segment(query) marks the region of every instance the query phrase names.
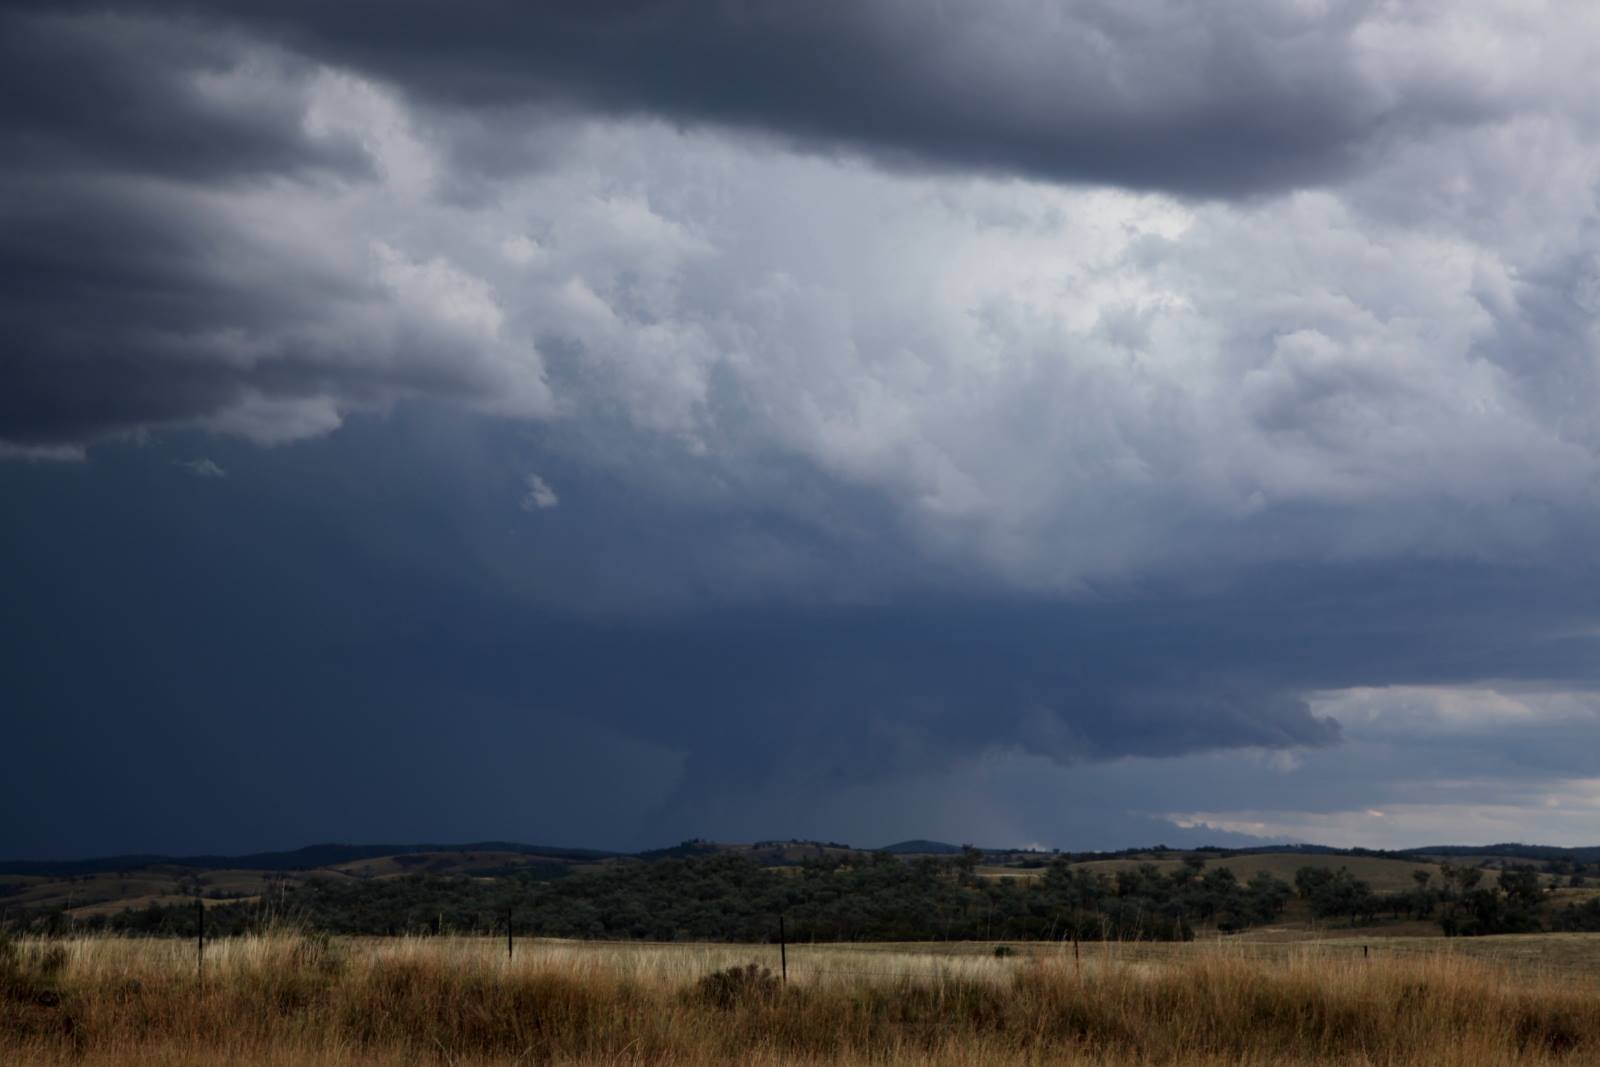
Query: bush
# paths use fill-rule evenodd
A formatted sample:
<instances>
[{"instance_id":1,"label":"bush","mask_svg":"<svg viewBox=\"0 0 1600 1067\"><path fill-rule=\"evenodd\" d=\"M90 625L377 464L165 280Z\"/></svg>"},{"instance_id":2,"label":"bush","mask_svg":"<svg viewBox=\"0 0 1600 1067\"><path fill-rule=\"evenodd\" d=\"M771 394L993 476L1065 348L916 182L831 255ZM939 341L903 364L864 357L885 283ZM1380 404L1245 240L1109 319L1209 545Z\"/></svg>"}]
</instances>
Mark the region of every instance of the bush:
<instances>
[{"instance_id":1,"label":"bush","mask_svg":"<svg viewBox=\"0 0 1600 1067\"><path fill-rule=\"evenodd\" d=\"M776 999L781 989L781 983L767 968L753 962L742 967L735 966L705 975L696 983L695 997L702 1002L723 1009L731 1009L752 1003L770 1003Z\"/></svg>"}]
</instances>

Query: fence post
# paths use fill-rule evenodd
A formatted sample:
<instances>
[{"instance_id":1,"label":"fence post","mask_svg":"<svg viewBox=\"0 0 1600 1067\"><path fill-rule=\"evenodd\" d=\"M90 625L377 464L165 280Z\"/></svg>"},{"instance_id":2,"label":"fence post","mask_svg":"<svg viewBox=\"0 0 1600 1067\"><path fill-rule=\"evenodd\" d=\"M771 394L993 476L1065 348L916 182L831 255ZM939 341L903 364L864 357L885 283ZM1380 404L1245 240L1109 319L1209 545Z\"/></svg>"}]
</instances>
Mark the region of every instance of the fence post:
<instances>
[{"instance_id":1,"label":"fence post","mask_svg":"<svg viewBox=\"0 0 1600 1067\"><path fill-rule=\"evenodd\" d=\"M507 952L508 962L512 960L514 952L513 935L513 910L508 906L506 928L507 936Z\"/></svg>"},{"instance_id":2,"label":"fence post","mask_svg":"<svg viewBox=\"0 0 1600 1067\"><path fill-rule=\"evenodd\" d=\"M203 901L198 895L196 899L197 919L197 978L202 984L204 975L203 969L204 955L205 921L205 910Z\"/></svg>"},{"instance_id":3,"label":"fence post","mask_svg":"<svg viewBox=\"0 0 1600 1067\"><path fill-rule=\"evenodd\" d=\"M780 949L780 964L782 981L786 986L787 980L786 939L786 933L784 915L780 912L779 919Z\"/></svg>"},{"instance_id":4,"label":"fence post","mask_svg":"<svg viewBox=\"0 0 1600 1067\"><path fill-rule=\"evenodd\" d=\"M1364 959L1368 958L1369 954L1369 946L1364 944L1363 947L1363 957Z\"/></svg>"}]
</instances>

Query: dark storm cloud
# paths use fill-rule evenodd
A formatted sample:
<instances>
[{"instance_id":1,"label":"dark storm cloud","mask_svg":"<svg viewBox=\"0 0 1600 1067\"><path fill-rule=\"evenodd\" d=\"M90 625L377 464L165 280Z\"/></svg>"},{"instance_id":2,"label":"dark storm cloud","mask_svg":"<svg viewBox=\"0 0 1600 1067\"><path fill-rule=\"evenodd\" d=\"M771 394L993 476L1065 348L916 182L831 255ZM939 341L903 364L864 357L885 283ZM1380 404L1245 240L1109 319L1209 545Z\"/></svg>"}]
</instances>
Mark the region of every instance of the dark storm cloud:
<instances>
[{"instance_id":1,"label":"dark storm cloud","mask_svg":"<svg viewBox=\"0 0 1600 1067\"><path fill-rule=\"evenodd\" d=\"M443 397L473 391L486 354L428 320L425 308L396 306L392 286L305 258L272 238L270 218L256 231L241 228L225 209L158 185L144 186L105 175L0 178L0 439L23 445L79 444L111 434L221 417L234 420L228 429L268 442L328 431L338 423L329 398L357 408L406 391ZM271 412L258 420L250 413L258 404Z\"/></svg>"},{"instance_id":2,"label":"dark storm cloud","mask_svg":"<svg viewBox=\"0 0 1600 1067\"><path fill-rule=\"evenodd\" d=\"M1364 0L1346 0L1302 10L1271 3L1101 2L1065 4L1030 0L929 5L915 2L727 3L716 0L631 0L627 4L549 3L532 5L476 0L451 6L420 3L149 5L151 10L188 12L223 26L244 26L311 56L370 72L425 100L466 109L558 104L616 114L651 114L765 130L815 143L856 147L893 164L916 161L1222 197L1322 183L1347 171L1391 138L1437 123L1475 122L1493 111L1466 85L1431 76L1428 57L1418 57L1415 87L1402 75L1363 63L1356 36L1384 32L1380 11Z\"/></svg>"},{"instance_id":3,"label":"dark storm cloud","mask_svg":"<svg viewBox=\"0 0 1600 1067\"><path fill-rule=\"evenodd\" d=\"M0 11L0 151L7 174L32 171L54 176L105 173L217 179L261 179L280 173L368 173L370 162L355 139L310 136L303 126L305 62L226 33L100 9L72 14L44 8L32 12Z\"/></svg>"},{"instance_id":4,"label":"dark storm cloud","mask_svg":"<svg viewBox=\"0 0 1600 1067\"><path fill-rule=\"evenodd\" d=\"M0 435L19 444L78 443L101 435L211 414L238 400L255 376L266 386L289 377L282 368L244 369L204 349L225 331L305 310L280 289L268 291L233 283L212 257L232 236L218 232L201 213L154 190L141 191L95 178L7 178L0 213L0 332L5 388L0 389ZM199 346L199 358L183 359L183 351Z\"/></svg>"},{"instance_id":5,"label":"dark storm cloud","mask_svg":"<svg viewBox=\"0 0 1600 1067\"><path fill-rule=\"evenodd\" d=\"M294 358L249 368L224 357L225 338L283 318L318 315L306 305L305 272L268 287L248 264L264 257L219 221L219 209L201 191L289 176L315 180L359 179L370 174L370 161L354 138L310 135L304 127L306 64L224 34L129 15L0 11L0 316L0 438L17 445L77 445L98 436L214 414L253 390L292 399L316 391L315 374L296 370ZM325 277L314 280L322 303L350 288Z\"/></svg>"},{"instance_id":6,"label":"dark storm cloud","mask_svg":"<svg viewBox=\"0 0 1600 1067\"><path fill-rule=\"evenodd\" d=\"M1559 105L1520 90L1490 97L1432 52L1403 64L1378 45L1387 29L1417 40L1427 28L1352 0L1301 12L1255 3L1046 4L728 4L670 0L625 4L124 4L18 4L1 13L0 119L5 227L0 233L0 441L12 448L76 448L110 435L181 424L222 425L279 441L333 428L343 412L429 391L496 413L543 414L551 410L532 336L567 341L518 279L461 270L443 236L458 220L417 221L446 200L494 202L512 174L528 178L568 158L573 125L593 116L664 116L696 127L758 129L804 144L847 145L912 172L924 164L1228 197L1322 183L1430 131ZM497 337L498 326L467 330L440 271L481 290L479 325L502 314L523 334ZM347 105L352 71L396 93L395 111L328 116ZM525 227L525 212L477 220L477 232ZM432 294L444 294L416 328L391 328ZM693 174L661 199L696 196ZM408 154L430 156L424 174L407 174ZM690 329L727 311L696 307ZM383 155L386 136L422 142Z\"/></svg>"},{"instance_id":7,"label":"dark storm cloud","mask_svg":"<svg viewBox=\"0 0 1600 1067\"><path fill-rule=\"evenodd\" d=\"M269 442L330 430L343 407L380 406L399 394L510 389L484 362L498 357L493 344L454 329L402 292L419 267L401 256L374 272L367 244L339 246L303 217L304 197L321 197L323 210L338 218L337 198L375 178L372 162L356 131L319 129L313 114L311 64L223 30L97 11L86 13L0 12L0 327L0 448L76 448L108 435L200 421ZM538 394L536 356L529 372Z\"/></svg>"},{"instance_id":8,"label":"dark storm cloud","mask_svg":"<svg viewBox=\"0 0 1600 1067\"><path fill-rule=\"evenodd\" d=\"M1339 726L1310 712L1302 692L1345 684L1534 677L1596 683L1592 640L1564 635L1596 610L1594 584L1553 569L1515 574L1476 565L1272 569L1209 592L1151 588L1089 603L966 594L902 598L876 607L806 603L717 604L701 583L729 558L728 519L619 496L550 455L540 465L563 490L560 505L531 516L519 509L514 456L528 447L518 435L406 416L354 422L339 435L274 453L214 440L205 445L228 479L194 479L171 464L192 454L192 439L105 450L85 468L0 467L16 518L2 532L6 559L32 562L7 574L11 608L0 619L18 750L40 754L5 777L0 810L32 813L2 828L0 854L42 854L68 840L79 850L245 847L334 835L555 838L619 846L658 843L762 819L806 833L818 793L939 780L980 752L1013 748L1067 768L1126 755L1169 757L1241 746L1318 748L1338 742ZM582 601L604 582L643 586L648 571L679 587L673 610L629 615L587 612ZM900 550L886 539L833 562L835 581L892 567ZM44 809L26 802L65 771L98 783ZM1139 796L1104 795L1107 809L1138 808ZM1033 825L1075 826L1034 810ZM501 581L512 561L520 582Z\"/></svg>"}]
</instances>

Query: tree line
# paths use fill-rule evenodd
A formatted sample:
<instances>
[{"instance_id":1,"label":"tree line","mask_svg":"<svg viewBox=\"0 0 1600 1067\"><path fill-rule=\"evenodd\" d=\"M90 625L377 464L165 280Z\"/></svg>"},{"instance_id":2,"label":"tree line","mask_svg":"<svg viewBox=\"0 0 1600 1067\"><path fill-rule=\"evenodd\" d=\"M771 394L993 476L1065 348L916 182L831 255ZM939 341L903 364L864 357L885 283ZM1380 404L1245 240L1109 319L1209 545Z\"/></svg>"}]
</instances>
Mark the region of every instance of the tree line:
<instances>
[{"instance_id":1,"label":"tree line","mask_svg":"<svg viewBox=\"0 0 1600 1067\"><path fill-rule=\"evenodd\" d=\"M205 913L208 933L246 932L283 919L333 934L380 935L503 931L508 920L524 935L606 939L765 941L775 939L780 914L792 941L1099 939L1189 939L1197 924L1237 930L1276 918L1294 894L1287 882L1263 875L1241 883L1229 868L1205 867L1200 858L1167 872L1150 863L1109 874L1072 866L1063 857L1037 877L990 878L978 875L980 854L972 849L952 859L921 857L907 861L883 852L854 862L823 856L792 867L770 868L734 853L611 865L551 880L513 874L493 879L417 874L361 881L322 879L283 884L257 901L212 904ZM80 919L74 928L191 937L198 921L193 905L155 905Z\"/></svg>"},{"instance_id":2,"label":"tree line","mask_svg":"<svg viewBox=\"0 0 1600 1067\"><path fill-rule=\"evenodd\" d=\"M1440 874L1418 869L1408 890L1381 893L1343 867L1302 866L1291 884L1262 871L1243 881L1229 868L1192 854L1173 870L1142 862L1113 871L1097 870L1058 856L1040 875L996 878L979 875L981 853L970 848L957 857L901 859L887 852L851 860L822 856L788 868L766 867L744 855L724 853L609 865L563 876L553 869L511 870L494 879L417 872L392 878L281 880L258 900L211 904L205 915L209 934L245 933L284 920L331 934L368 935L502 932L508 924L524 935L605 939L763 941L775 939L780 914L791 941L989 940L1187 940L1199 927L1227 933L1278 920L1297 897L1318 920L1365 924L1388 918L1431 919L1450 935L1557 930L1600 930L1600 900L1556 910L1536 869L1504 869L1496 885L1484 884L1482 869L1444 864ZM69 921L60 911L22 918L23 927L193 937L198 920L194 905L153 905Z\"/></svg>"}]
</instances>

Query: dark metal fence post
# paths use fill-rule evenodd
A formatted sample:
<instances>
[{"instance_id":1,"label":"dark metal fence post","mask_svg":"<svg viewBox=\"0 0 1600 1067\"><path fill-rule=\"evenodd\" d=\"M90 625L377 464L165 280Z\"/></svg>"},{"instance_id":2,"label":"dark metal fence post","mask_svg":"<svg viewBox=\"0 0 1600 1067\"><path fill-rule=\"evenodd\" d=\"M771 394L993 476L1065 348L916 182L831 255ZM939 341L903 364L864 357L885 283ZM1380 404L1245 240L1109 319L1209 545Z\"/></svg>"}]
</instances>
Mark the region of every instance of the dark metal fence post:
<instances>
[{"instance_id":1,"label":"dark metal fence post","mask_svg":"<svg viewBox=\"0 0 1600 1067\"><path fill-rule=\"evenodd\" d=\"M779 921L780 947L780 964L782 981L785 985L787 981L786 934L784 916L780 912Z\"/></svg>"},{"instance_id":2,"label":"dark metal fence post","mask_svg":"<svg viewBox=\"0 0 1600 1067\"><path fill-rule=\"evenodd\" d=\"M205 936L205 911L203 900L197 895L196 899L197 919L197 979L203 983L204 942Z\"/></svg>"},{"instance_id":3,"label":"dark metal fence post","mask_svg":"<svg viewBox=\"0 0 1600 1067\"><path fill-rule=\"evenodd\" d=\"M506 924L507 940L507 951L508 961L512 960L514 952L513 935L513 914L512 909L508 907Z\"/></svg>"}]
</instances>

